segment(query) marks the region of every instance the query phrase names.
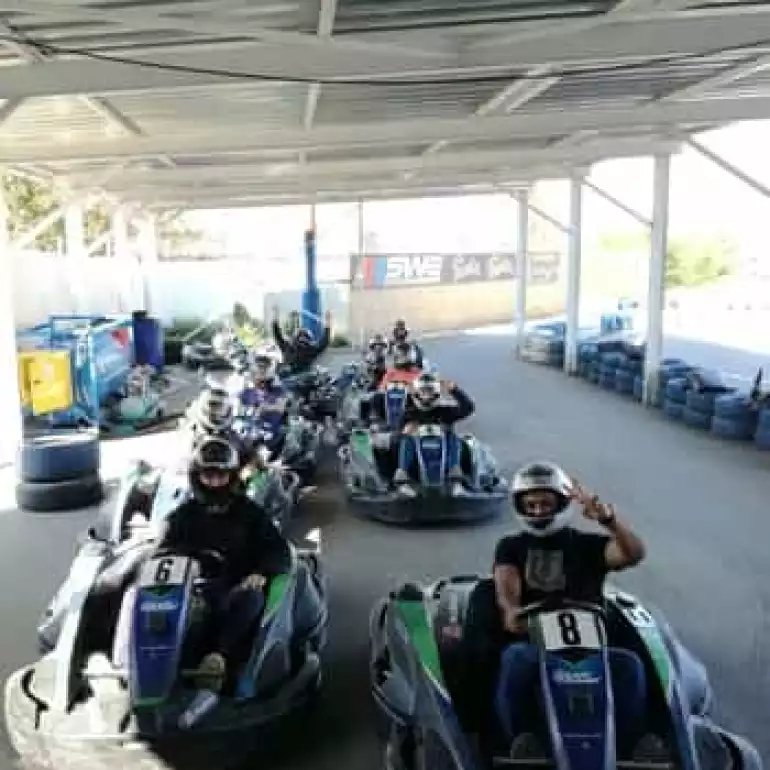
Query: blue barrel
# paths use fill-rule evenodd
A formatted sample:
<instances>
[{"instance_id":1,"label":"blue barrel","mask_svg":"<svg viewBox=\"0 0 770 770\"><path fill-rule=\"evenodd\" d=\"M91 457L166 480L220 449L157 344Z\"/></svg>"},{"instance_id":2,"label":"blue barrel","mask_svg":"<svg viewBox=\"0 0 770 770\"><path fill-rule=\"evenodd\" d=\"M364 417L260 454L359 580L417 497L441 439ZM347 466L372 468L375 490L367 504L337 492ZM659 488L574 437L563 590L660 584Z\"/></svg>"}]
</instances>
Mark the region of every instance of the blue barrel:
<instances>
[{"instance_id":1,"label":"blue barrel","mask_svg":"<svg viewBox=\"0 0 770 770\"><path fill-rule=\"evenodd\" d=\"M160 321L141 312L133 313L135 364L140 365L149 365L160 371L164 365L164 332Z\"/></svg>"}]
</instances>

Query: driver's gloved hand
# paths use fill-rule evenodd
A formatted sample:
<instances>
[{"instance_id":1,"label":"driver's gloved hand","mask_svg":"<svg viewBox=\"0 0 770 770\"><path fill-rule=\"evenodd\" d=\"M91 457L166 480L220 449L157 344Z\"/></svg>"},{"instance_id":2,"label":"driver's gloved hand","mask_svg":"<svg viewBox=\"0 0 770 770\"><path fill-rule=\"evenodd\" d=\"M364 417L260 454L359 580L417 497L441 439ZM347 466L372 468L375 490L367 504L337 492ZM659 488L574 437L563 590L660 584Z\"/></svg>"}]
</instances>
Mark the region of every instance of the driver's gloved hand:
<instances>
[{"instance_id":1,"label":"driver's gloved hand","mask_svg":"<svg viewBox=\"0 0 770 770\"><path fill-rule=\"evenodd\" d=\"M239 587L246 590L259 590L263 589L267 582L267 578L265 576L257 574L251 574L244 579L240 584Z\"/></svg>"}]
</instances>

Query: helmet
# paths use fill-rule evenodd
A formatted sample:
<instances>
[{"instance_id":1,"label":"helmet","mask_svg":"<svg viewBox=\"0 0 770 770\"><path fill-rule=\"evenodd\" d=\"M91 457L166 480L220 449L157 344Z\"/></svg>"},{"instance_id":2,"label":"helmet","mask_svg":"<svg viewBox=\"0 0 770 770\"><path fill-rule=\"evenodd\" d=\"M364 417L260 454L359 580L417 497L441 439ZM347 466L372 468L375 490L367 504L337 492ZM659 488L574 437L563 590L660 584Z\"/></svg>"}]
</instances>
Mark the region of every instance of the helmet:
<instances>
[{"instance_id":1,"label":"helmet","mask_svg":"<svg viewBox=\"0 0 770 770\"><path fill-rule=\"evenodd\" d=\"M274 381L277 375L277 367L274 358L266 354L256 354L254 361L254 379L257 384L268 385Z\"/></svg>"},{"instance_id":2,"label":"helmet","mask_svg":"<svg viewBox=\"0 0 770 770\"><path fill-rule=\"evenodd\" d=\"M368 345L368 349L373 352L378 353L385 351L388 347L388 343L383 334L379 333L373 336L369 341Z\"/></svg>"},{"instance_id":3,"label":"helmet","mask_svg":"<svg viewBox=\"0 0 770 770\"><path fill-rule=\"evenodd\" d=\"M294 337L294 343L301 347L308 347L314 344L314 337L312 333L309 329L303 327L298 329Z\"/></svg>"},{"instance_id":4,"label":"helmet","mask_svg":"<svg viewBox=\"0 0 770 770\"><path fill-rule=\"evenodd\" d=\"M553 534L563 529L567 524L571 516L570 506L571 500L571 480L559 466L549 462L532 462L520 468L514 476L511 487L514 507L516 515L524 530L533 535L541 537Z\"/></svg>"},{"instance_id":5,"label":"helmet","mask_svg":"<svg viewBox=\"0 0 770 770\"><path fill-rule=\"evenodd\" d=\"M430 373L423 373L414 381L412 397L417 407L423 410L432 408L437 403L441 396L441 387L440 382L434 374Z\"/></svg>"},{"instance_id":6,"label":"helmet","mask_svg":"<svg viewBox=\"0 0 770 770\"><path fill-rule=\"evenodd\" d=\"M211 388L200 394L197 406L197 419L202 428L210 432L222 431L230 427L233 419L233 408L229 394L223 388Z\"/></svg>"},{"instance_id":7,"label":"helmet","mask_svg":"<svg viewBox=\"0 0 770 770\"><path fill-rule=\"evenodd\" d=\"M395 347L393 355L393 364L395 368L402 369L407 369L414 365L416 361L416 357L414 349L412 346L405 342L399 342Z\"/></svg>"},{"instance_id":8,"label":"helmet","mask_svg":"<svg viewBox=\"0 0 770 770\"><path fill-rule=\"evenodd\" d=\"M195 445L188 472L190 485L194 498L212 512L223 513L229 508L233 498L233 494L240 482L239 476L240 460L237 450L230 442L216 436L208 436L203 438Z\"/></svg>"},{"instance_id":9,"label":"helmet","mask_svg":"<svg viewBox=\"0 0 770 770\"><path fill-rule=\"evenodd\" d=\"M393 336L394 340L399 341L405 341L409 335L409 331L407 327L404 319L398 319L394 325L393 332Z\"/></svg>"}]
</instances>

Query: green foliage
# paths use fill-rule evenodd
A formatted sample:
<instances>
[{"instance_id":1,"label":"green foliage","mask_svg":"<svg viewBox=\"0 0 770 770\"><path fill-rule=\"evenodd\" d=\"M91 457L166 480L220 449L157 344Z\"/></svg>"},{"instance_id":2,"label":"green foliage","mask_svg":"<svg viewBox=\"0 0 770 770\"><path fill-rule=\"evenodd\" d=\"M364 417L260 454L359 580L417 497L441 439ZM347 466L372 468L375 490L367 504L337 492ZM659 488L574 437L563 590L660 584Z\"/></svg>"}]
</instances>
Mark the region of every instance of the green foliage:
<instances>
[{"instance_id":1,"label":"green foliage","mask_svg":"<svg viewBox=\"0 0 770 770\"><path fill-rule=\"evenodd\" d=\"M165 329L165 338L168 339L182 340L197 330L201 329L205 325L205 321L201 318L189 317L181 317L179 318L174 318L170 324Z\"/></svg>"},{"instance_id":2,"label":"green foliage","mask_svg":"<svg viewBox=\"0 0 770 770\"><path fill-rule=\"evenodd\" d=\"M702 285L731 274L735 269L737 261L737 246L726 238L681 239L673 238L669 245L666 268L666 287L673 287Z\"/></svg>"},{"instance_id":3,"label":"green foliage","mask_svg":"<svg viewBox=\"0 0 770 770\"><path fill-rule=\"evenodd\" d=\"M232 315L234 324L237 326L242 326L250 324L252 322L252 318L248 310L245 305L237 301L233 306Z\"/></svg>"},{"instance_id":4,"label":"green foliage","mask_svg":"<svg viewBox=\"0 0 770 770\"><path fill-rule=\"evenodd\" d=\"M2 179L4 193L9 215L9 232L12 239L21 235L62 205L53 186L39 183L13 174L5 174ZM31 246L44 251L54 251L60 248L64 239L64 219L60 218L37 237ZM97 206L86 212L85 223L86 239L90 241L102 235L109 230L109 217L105 209Z\"/></svg>"},{"instance_id":5,"label":"green foliage","mask_svg":"<svg viewBox=\"0 0 770 770\"><path fill-rule=\"evenodd\" d=\"M158 225L158 239L161 246L160 253L175 256L179 255L185 256L184 251L198 244L203 238L203 232L191 227L184 222L183 217L177 217L167 221L161 220Z\"/></svg>"},{"instance_id":6,"label":"green foliage","mask_svg":"<svg viewBox=\"0 0 770 770\"><path fill-rule=\"evenodd\" d=\"M351 341L345 336L341 334L334 334L330 342L330 348L347 348L352 346Z\"/></svg>"}]
</instances>

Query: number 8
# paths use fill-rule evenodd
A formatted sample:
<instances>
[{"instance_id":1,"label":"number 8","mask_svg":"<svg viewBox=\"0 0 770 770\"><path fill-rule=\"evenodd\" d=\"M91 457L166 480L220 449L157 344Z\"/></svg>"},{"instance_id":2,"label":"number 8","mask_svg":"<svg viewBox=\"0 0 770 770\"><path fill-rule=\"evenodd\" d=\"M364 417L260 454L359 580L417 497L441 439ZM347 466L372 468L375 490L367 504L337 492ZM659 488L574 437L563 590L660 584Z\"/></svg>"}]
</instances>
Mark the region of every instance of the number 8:
<instances>
[{"instance_id":1,"label":"number 8","mask_svg":"<svg viewBox=\"0 0 770 770\"><path fill-rule=\"evenodd\" d=\"M565 645L576 646L581 643L581 639L576 618L571 612L560 612L557 617L561 632L562 640Z\"/></svg>"}]
</instances>

